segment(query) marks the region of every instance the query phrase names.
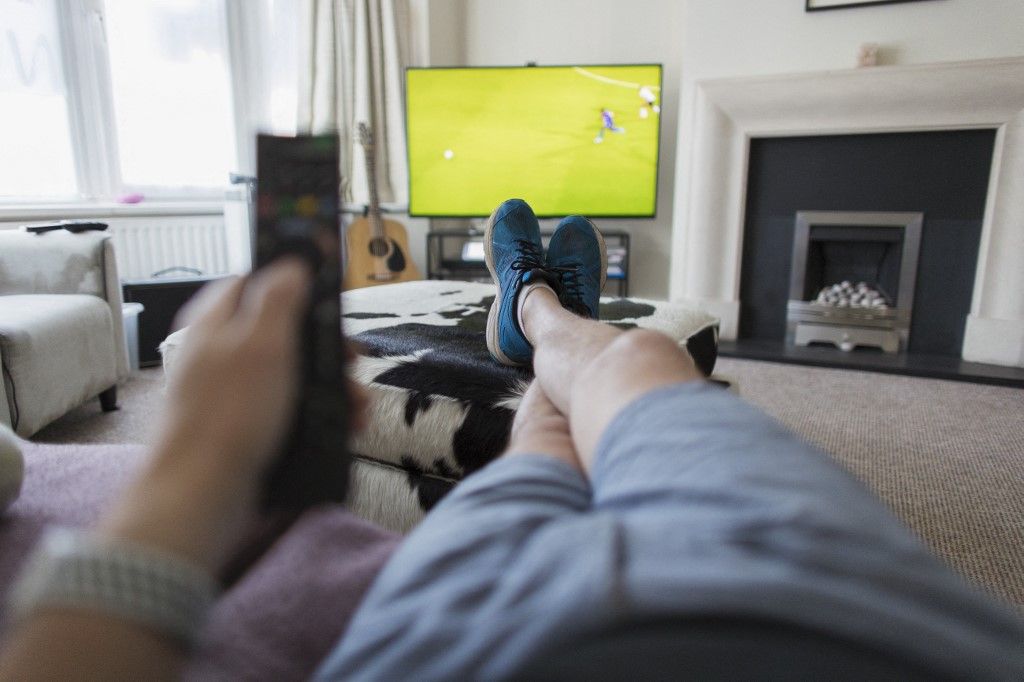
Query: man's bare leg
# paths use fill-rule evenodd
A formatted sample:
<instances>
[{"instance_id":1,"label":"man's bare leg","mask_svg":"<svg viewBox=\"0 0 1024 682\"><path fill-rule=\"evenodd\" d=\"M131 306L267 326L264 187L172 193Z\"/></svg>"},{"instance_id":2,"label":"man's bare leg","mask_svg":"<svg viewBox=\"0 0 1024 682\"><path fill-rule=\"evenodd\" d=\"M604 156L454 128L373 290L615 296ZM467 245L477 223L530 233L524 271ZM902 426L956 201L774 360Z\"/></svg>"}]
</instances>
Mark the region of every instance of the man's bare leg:
<instances>
[{"instance_id":1,"label":"man's bare leg","mask_svg":"<svg viewBox=\"0 0 1024 682\"><path fill-rule=\"evenodd\" d=\"M598 316L600 292L606 278L607 256L603 240L594 224L582 216L568 216L559 223L545 250L537 218L527 203L520 199L508 199L497 208L488 221L484 233L485 260L498 290L489 312L485 340L494 360L509 366L532 364L547 397L569 421L572 435L584 469L590 471L596 445L610 421L626 405L652 389L701 377L689 357L669 338L657 332L636 330L624 332L592 320ZM563 295L565 306L585 318L565 310L555 291Z\"/></svg>"},{"instance_id":2,"label":"man's bare leg","mask_svg":"<svg viewBox=\"0 0 1024 682\"><path fill-rule=\"evenodd\" d=\"M673 339L656 331L646 330L622 331L604 323L579 317L563 309L551 288L533 287L519 306L519 323L534 349L533 366L537 380L554 406L568 418L572 437L584 469L589 472L593 462L594 452L605 429L622 408L649 391L677 383L703 378L690 357Z\"/></svg>"},{"instance_id":3,"label":"man's bare leg","mask_svg":"<svg viewBox=\"0 0 1024 682\"><path fill-rule=\"evenodd\" d=\"M564 462L582 472L583 468L577 455L567 419L550 400L538 381L534 381L524 395L513 422L506 456L514 456L518 454L544 454Z\"/></svg>"}]
</instances>

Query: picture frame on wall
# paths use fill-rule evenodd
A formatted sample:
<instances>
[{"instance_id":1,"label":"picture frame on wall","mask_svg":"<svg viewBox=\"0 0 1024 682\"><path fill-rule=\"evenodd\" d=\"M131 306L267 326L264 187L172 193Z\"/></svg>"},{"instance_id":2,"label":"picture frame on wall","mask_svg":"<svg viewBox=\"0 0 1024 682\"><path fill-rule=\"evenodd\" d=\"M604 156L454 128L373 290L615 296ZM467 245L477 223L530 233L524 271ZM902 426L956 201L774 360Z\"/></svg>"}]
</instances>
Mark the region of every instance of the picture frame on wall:
<instances>
[{"instance_id":1,"label":"picture frame on wall","mask_svg":"<svg viewBox=\"0 0 1024 682\"><path fill-rule=\"evenodd\" d=\"M926 0L805 0L805 11L810 12L858 7L897 4L912 2L920 2Z\"/></svg>"}]
</instances>

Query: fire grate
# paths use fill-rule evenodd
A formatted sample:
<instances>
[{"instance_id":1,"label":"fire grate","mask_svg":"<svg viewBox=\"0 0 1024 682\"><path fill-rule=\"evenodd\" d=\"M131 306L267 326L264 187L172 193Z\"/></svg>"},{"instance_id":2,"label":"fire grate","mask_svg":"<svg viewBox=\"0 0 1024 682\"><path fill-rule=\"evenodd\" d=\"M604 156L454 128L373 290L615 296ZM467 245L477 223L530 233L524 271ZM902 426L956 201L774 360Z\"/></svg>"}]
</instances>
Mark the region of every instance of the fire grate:
<instances>
[{"instance_id":1,"label":"fire grate","mask_svg":"<svg viewBox=\"0 0 1024 682\"><path fill-rule=\"evenodd\" d=\"M816 342L832 343L845 352L860 346L878 347L888 353L897 353L908 344L923 220L923 213L894 212L799 211L796 217L789 300L787 308L787 343L803 346ZM852 304L853 297L823 295L823 290L846 291L859 289L863 285L862 291L880 291L886 293L886 305L878 305L875 298L869 298L867 305Z\"/></svg>"}]
</instances>

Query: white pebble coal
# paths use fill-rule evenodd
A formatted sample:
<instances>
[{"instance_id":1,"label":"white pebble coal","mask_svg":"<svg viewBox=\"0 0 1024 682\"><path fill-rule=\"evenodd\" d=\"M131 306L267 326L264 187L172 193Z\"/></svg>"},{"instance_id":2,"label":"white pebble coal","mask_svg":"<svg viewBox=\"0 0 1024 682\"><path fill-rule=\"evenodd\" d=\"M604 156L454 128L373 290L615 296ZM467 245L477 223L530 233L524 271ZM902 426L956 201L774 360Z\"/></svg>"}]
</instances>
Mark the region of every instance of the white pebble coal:
<instances>
[{"instance_id":1,"label":"white pebble coal","mask_svg":"<svg viewBox=\"0 0 1024 682\"><path fill-rule=\"evenodd\" d=\"M839 307L861 307L879 309L887 309L890 305L888 298L881 290L864 282L858 282L854 284L848 280L821 288L814 302L821 304Z\"/></svg>"}]
</instances>

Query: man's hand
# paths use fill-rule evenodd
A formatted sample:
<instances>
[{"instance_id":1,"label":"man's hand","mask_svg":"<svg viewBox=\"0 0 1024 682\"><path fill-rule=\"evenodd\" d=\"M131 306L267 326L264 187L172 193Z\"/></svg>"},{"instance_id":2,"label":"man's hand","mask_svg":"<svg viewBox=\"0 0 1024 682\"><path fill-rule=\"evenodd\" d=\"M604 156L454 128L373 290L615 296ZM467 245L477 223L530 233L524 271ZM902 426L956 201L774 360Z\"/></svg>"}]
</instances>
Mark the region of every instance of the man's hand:
<instances>
[{"instance_id":1,"label":"man's hand","mask_svg":"<svg viewBox=\"0 0 1024 682\"><path fill-rule=\"evenodd\" d=\"M190 324L178 371L169 388L167 405L151 465L100 527L104 533L182 555L215 572L231 554L255 508L263 474L286 435L297 399L300 323L309 295L310 273L301 261L287 258L259 271L247 280L233 279L210 287L183 313ZM361 391L353 389L353 422L357 425L363 400Z\"/></svg>"},{"instance_id":2,"label":"man's hand","mask_svg":"<svg viewBox=\"0 0 1024 682\"><path fill-rule=\"evenodd\" d=\"M295 405L298 380L299 325L308 300L310 273L302 261L291 259L275 263L246 280L233 279L207 290L182 312L183 321L188 324L188 335L182 351L181 364L168 389L168 407L161 434L161 443L218 452L218 460L239 475L258 476L281 442Z\"/></svg>"},{"instance_id":3,"label":"man's hand","mask_svg":"<svg viewBox=\"0 0 1024 682\"><path fill-rule=\"evenodd\" d=\"M283 261L257 273L247 281L235 279L203 291L189 312L192 324L178 379L171 388L153 457L139 479L99 525L98 532L116 540L126 540L191 561L214 573L231 553L255 507L261 475L279 445L292 414L297 384L299 322L307 301L310 275L300 261ZM72 609L44 609L14 628L0 662L0 679L176 679L184 650L163 634L107 612Z\"/></svg>"}]
</instances>

